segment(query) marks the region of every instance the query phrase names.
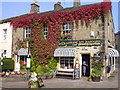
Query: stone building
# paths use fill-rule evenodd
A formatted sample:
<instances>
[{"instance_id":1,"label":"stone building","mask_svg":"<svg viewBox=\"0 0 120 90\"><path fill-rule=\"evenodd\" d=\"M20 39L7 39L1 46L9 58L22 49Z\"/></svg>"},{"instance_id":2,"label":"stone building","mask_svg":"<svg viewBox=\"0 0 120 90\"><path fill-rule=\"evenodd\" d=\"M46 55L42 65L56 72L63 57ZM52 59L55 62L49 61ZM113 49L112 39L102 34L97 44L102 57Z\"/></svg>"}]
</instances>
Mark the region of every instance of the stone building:
<instances>
[{"instance_id":1,"label":"stone building","mask_svg":"<svg viewBox=\"0 0 120 90\"><path fill-rule=\"evenodd\" d=\"M78 24L69 22L67 23L63 23L61 31L61 33L66 35L67 34L69 33L71 35L67 38L64 37L61 41L60 40L59 47L54 52L54 57L58 59L59 59L59 61L57 67L57 73L58 75L61 71L68 72L74 72L74 67L76 63L77 60L79 65L79 71L80 77L85 76L90 76L92 71L92 63L91 65L92 60L91 57L101 57L101 53L105 53L103 54L104 62L103 77L108 76L115 70L115 63L114 63L116 59L119 55L118 51L115 49L114 30L114 26L112 14L112 11L109 11L109 12L103 15L101 15L97 18L90 21L88 26L86 26L85 21L81 22L81 20L78 20ZM18 48L16 42L17 44L17 41L24 41L25 38L30 36L30 30L29 28L25 28L19 27L15 30L13 30L12 35L13 36L12 39L13 39L12 44L12 55L15 61L15 70L20 67L18 67L21 59L23 59L25 63L26 61L27 63L27 59L28 55L30 55L28 48L28 42L26 46L25 46ZM30 13L38 12L38 15L45 15L54 12L64 12L77 10L81 8L89 7L93 5L99 5L99 3L84 5L80 5L80 1L78 0L77 2L74 0L73 5L73 7L67 8L63 8L60 3L55 4L54 6L54 10L46 12L39 12L39 6L38 4L34 2L31 4L31 8ZM27 14L7 19L1 21L2 23L11 21L13 19L21 17L27 15ZM83 67L83 62L86 61L88 65L86 72L84 76ZM110 73L106 74L106 66L108 66L108 64L111 68ZM47 38L47 34L45 33L44 32L44 36L45 40ZM47 31L47 27L44 31L45 32ZM27 47L25 48L22 47Z\"/></svg>"}]
</instances>

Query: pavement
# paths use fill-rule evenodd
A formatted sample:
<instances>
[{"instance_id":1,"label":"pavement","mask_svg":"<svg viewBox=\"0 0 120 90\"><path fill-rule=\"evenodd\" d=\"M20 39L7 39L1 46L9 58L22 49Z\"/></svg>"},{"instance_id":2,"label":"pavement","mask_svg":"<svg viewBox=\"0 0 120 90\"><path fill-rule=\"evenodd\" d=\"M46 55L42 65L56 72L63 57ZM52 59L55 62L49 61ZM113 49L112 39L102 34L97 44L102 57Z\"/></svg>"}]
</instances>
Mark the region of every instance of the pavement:
<instances>
[{"instance_id":1,"label":"pavement","mask_svg":"<svg viewBox=\"0 0 120 90\"><path fill-rule=\"evenodd\" d=\"M46 86L42 88L118 88L118 67L111 77L103 81L97 82L90 82L85 79L87 78L82 78L79 80L72 80L72 77L71 79L59 78L47 79L43 79L43 81L45 85ZM16 81L18 80L10 81L3 80L2 83L2 85L0 85L0 88L28 88L28 85L26 80L24 80Z\"/></svg>"}]
</instances>

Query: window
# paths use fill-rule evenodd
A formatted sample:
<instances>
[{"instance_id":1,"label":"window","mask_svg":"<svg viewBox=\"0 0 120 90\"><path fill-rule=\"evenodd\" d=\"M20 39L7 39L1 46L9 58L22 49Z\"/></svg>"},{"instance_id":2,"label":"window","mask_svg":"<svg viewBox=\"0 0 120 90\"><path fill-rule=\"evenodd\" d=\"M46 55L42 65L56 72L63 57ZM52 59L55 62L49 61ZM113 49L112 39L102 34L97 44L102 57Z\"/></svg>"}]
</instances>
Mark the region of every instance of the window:
<instances>
[{"instance_id":1,"label":"window","mask_svg":"<svg viewBox=\"0 0 120 90\"><path fill-rule=\"evenodd\" d=\"M72 57L64 57L60 58L60 68L63 69L73 69L73 64L74 66L73 62L74 58Z\"/></svg>"},{"instance_id":2,"label":"window","mask_svg":"<svg viewBox=\"0 0 120 90\"><path fill-rule=\"evenodd\" d=\"M47 39L48 31L48 26L46 25L44 25L44 39Z\"/></svg>"},{"instance_id":3,"label":"window","mask_svg":"<svg viewBox=\"0 0 120 90\"><path fill-rule=\"evenodd\" d=\"M3 40L6 40L7 38L7 29L3 29Z\"/></svg>"},{"instance_id":4,"label":"window","mask_svg":"<svg viewBox=\"0 0 120 90\"><path fill-rule=\"evenodd\" d=\"M3 50L3 52L1 56L4 57L6 57L7 51L8 50Z\"/></svg>"},{"instance_id":5,"label":"window","mask_svg":"<svg viewBox=\"0 0 120 90\"><path fill-rule=\"evenodd\" d=\"M30 28L27 27L25 30L25 38L29 38L31 34L31 32Z\"/></svg>"},{"instance_id":6,"label":"window","mask_svg":"<svg viewBox=\"0 0 120 90\"><path fill-rule=\"evenodd\" d=\"M63 29L62 33L65 34L73 32L72 31L72 23L64 23L63 25Z\"/></svg>"}]
</instances>

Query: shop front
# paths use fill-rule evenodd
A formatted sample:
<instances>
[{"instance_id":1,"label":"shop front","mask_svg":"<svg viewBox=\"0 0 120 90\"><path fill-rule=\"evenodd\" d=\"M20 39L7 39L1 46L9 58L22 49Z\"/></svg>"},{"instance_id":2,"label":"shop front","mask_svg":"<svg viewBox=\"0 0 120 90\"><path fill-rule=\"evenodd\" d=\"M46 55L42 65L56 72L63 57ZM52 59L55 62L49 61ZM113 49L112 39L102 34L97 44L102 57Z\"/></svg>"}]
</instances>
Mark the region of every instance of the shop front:
<instances>
[{"instance_id":1,"label":"shop front","mask_svg":"<svg viewBox=\"0 0 120 90\"><path fill-rule=\"evenodd\" d=\"M62 72L74 72L74 76L72 77L75 77L75 73L76 65L77 63L78 65L77 69L79 69L79 77L88 77L90 76L92 71L91 70L91 57L93 57L96 53L100 51L101 47L101 44L102 40L72 40L68 41L61 41L59 46L61 46L55 50L54 53L54 57L60 60L59 61L57 68L58 73L61 74L58 72L62 71L61 75L62 74L65 74Z\"/></svg>"}]
</instances>

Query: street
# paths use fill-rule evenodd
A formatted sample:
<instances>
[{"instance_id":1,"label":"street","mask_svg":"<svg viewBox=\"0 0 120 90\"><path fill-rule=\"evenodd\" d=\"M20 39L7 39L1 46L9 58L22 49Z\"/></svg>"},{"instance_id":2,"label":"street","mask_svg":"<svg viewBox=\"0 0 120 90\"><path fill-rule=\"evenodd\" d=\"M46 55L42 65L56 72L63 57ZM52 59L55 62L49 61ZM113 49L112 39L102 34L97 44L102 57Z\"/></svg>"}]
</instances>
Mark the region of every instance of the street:
<instances>
[{"instance_id":1,"label":"street","mask_svg":"<svg viewBox=\"0 0 120 90\"><path fill-rule=\"evenodd\" d=\"M46 86L42 88L118 88L118 73L116 70L115 73L111 76L113 77L111 77L107 80L102 81L98 82L90 82L83 78L82 78L79 80L66 79L60 78L46 79L43 80L43 81L45 85ZM2 84L2 88L28 88L27 81L3 81Z\"/></svg>"}]
</instances>

